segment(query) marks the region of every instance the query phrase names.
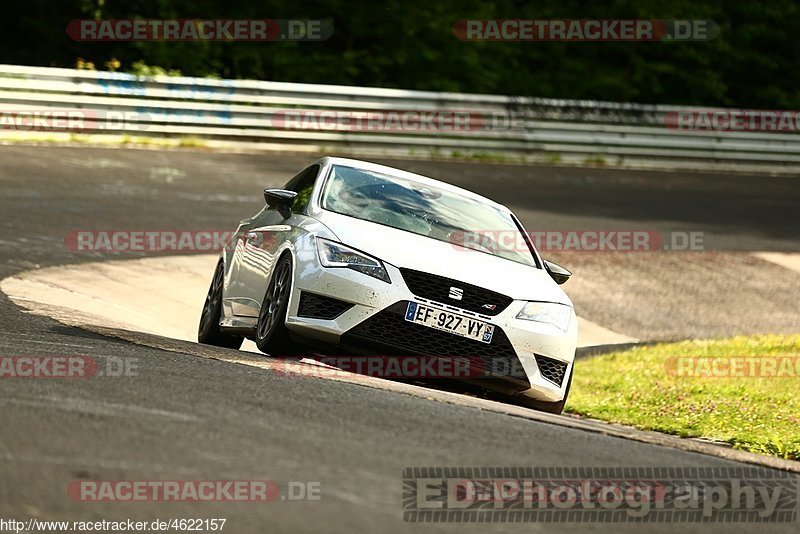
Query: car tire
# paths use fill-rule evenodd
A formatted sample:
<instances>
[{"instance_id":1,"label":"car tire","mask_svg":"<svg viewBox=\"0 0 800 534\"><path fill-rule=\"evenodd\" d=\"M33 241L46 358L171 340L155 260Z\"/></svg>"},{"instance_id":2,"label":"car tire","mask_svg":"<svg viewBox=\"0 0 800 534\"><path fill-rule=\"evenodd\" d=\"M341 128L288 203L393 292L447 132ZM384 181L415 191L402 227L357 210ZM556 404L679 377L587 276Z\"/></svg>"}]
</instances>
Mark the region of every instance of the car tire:
<instances>
[{"instance_id":1,"label":"car tire","mask_svg":"<svg viewBox=\"0 0 800 534\"><path fill-rule=\"evenodd\" d=\"M255 342L259 350L274 357L287 357L296 355L296 349L285 323L291 291L292 277L292 263L290 255L283 255L276 265L266 291L259 313L256 329Z\"/></svg>"},{"instance_id":2,"label":"car tire","mask_svg":"<svg viewBox=\"0 0 800 534\"><path fill-rule=\"evenodd\" d=\"M222 307L222 292L224 280L224 263L221 258L214 272L202 312L198 329L198 342L204 344L222 347L238 349L242 346L243 337L227 334L221 331L219 322L221 317Z\"/></svg>"},{"instance_id":3,"label":"car tire","mask_svg":"<svg viewBox=\"0 0 800 534\"><path fill-rule=\"evenodd\" d=\"M567 401L571 386L572 378L572 371L568 380L568 381L563 400L556 402L549 402L537 400L526 397L514 397L514 403L524 407L530 408L538 411L560 415L563 411Z\"/></svg>"}]
</instances>

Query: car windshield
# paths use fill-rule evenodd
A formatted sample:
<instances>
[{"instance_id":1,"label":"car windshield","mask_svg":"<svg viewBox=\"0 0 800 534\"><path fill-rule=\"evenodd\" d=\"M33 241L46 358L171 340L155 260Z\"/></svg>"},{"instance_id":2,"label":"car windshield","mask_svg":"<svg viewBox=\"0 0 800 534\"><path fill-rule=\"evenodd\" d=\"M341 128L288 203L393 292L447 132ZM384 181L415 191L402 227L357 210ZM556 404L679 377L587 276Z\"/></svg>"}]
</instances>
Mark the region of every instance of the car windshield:
<instances>
[{"instance_id":1,"label":"car windshield","mask_svg":"<svg viewBox=\"0 0 800 534\"><path fill-rule=\"evenodd\" d=\"M418 182L381 173L337 165L332 168L322 200L322 207L330 211L398 229L480 251L520 263L536 267L537 263L520 230L509 212L473 198Z\"/></svg>"}]
</instances>

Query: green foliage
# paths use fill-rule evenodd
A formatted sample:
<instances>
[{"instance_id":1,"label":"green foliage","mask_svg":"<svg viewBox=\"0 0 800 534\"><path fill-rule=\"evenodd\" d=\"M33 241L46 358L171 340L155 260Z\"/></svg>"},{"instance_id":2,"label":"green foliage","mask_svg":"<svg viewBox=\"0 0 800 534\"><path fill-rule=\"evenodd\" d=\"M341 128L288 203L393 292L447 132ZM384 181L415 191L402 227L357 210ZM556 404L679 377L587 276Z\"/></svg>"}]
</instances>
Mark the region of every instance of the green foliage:
<instances>
[{"instance_id":1,"label":"green foliage","mask_svg":"<svg viewBox=\"0 0 800 534\"><path fill-rule=\"evenodd\" d=\"M279 1L145 0L30 0L7 5L6 19L14 21L0 37L0 57L7 63L73 67L78 57L100 69L114 59L120 60L119 70L147 75L155 69L187 75L386 87L635 102L735 106L775 109L797 109L800 105L800 71L797 67L800 44L794 33L800 25L800 5L791 0L756 1L694 0L608 0L600 3L577 0L437 0L387 0L381 3L346 0L318 0L307 5ZM334 37L322 42L75 42L65 34L68 21L81 18L177 18L198 16L209 18L328 18L334 22ZM720 25L721 35L710 42L464 42L452 35L453 24L461 18L653 18L712 19Z\"/></svg>"},{"instance_id":2,"label":"green foliage","mask_svg":"<svg viewBox=\"0 0 800 534\"><path fill-rule=\"evenodd\" d=\"M143 61L136 61L131 66L130 73L140 76L146 77L163 76L180 76L182 75L180 71L173 69L167 70L161 67L155 66L149 66Z\"/></svg>"}]
</instances>

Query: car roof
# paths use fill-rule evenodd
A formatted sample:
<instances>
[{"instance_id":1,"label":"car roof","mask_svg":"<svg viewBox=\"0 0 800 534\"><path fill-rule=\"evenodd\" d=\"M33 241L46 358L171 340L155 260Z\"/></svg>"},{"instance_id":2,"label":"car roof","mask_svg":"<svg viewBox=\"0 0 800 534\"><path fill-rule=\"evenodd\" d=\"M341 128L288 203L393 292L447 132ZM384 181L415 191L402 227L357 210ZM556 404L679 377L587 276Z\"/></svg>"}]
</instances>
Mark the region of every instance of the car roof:
<instances>
[{"instance_id":1,"label":"car roof","mask_svg":"<svg viewBox=\"0 0 800 534\"><path fill-rule=\"evenodd\" d=\"M350 167L374 172L378 172L392 176L406 179L462 195L466 197L510 211L507 207L488 198L468 190L425 176L388 166L360 160L347 158L327 156L321 159L319 163Z\"/></svg>"}]
</instances>

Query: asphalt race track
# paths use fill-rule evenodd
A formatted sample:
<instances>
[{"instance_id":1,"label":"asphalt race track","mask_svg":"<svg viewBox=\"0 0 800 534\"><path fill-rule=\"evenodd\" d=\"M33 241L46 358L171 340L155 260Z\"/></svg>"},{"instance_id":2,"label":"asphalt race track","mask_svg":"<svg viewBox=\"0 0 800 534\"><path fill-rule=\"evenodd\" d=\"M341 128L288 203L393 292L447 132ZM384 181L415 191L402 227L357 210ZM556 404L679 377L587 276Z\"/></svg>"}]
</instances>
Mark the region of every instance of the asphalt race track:
<instances>
[{"instance_id":1,"label":"asphalt race track","mask_svg":"<svg viewBox=\"0 0 800 534\"><path fill-rule=\"evenodd\" d=\"M415 466L737 467L734 462L353 384L299 377L144 346L70 327L45 317L25 313L0 293L0 355L87 355L102 361L135 361L137 375L79 380L1 380L0 385L0 463L0 517L82 520L107 519L227 518L227 532L317 532L322 524L327 532L449 532L477 530L492 532L608 531L639 532L642 526L595 523L513 524L405 523L402 518L402 469ZM706 252L600 253L554 252L548 255L576 272L566 287L581 314L620 333L642 339L672 339L773 331L797 332L800 273L750 254L757 251L800 252L799 186L789 178L411 161L388 163L456 183L508 204L530 229L641 229L656 232L704 232ZM233 229L237 221L261 208L263 187L278 187L312 158L296 156L12 145L0 147L0 279L38 267L133 258L136 254L73 253L64 245L65 234L78 229ZM66 485L75 479L124 480L167 479L313 481L321 483L320 501L257 503L81 503L67 497ZM648 524L648 531L717 532L720 525L688 524ZM764 532L796 532L796 523L758 526ZM724 524L725 532L750 532L754 526L745 523Z\"/></svg>"}]
</instances>

